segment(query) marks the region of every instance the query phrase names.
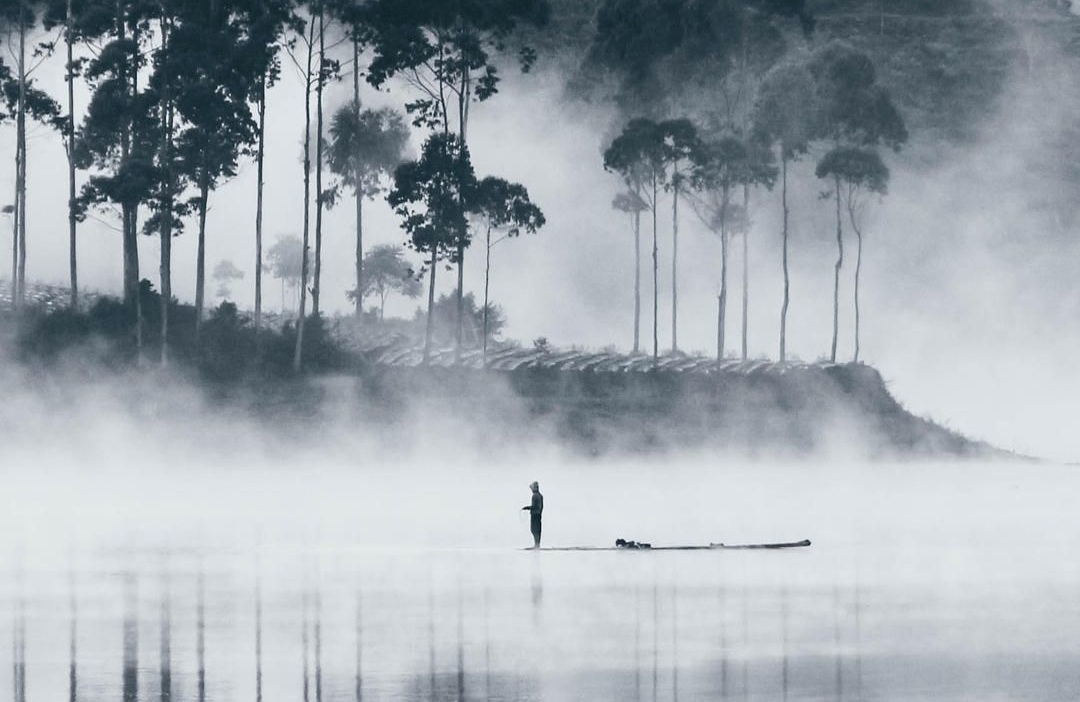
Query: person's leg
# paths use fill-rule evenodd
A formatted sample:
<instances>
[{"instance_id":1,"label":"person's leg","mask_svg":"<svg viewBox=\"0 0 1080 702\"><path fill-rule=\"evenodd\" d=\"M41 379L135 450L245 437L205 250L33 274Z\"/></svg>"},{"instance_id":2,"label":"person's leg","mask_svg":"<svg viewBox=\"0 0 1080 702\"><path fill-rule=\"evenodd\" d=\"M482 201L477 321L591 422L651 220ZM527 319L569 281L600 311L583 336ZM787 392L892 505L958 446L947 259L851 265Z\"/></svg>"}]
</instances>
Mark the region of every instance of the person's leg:
<instances>
[{"instance_id":1,"label":"person's leg","mask_svg":"<svg viewBox=\"0 0 1080 702\"><path fill-rule=\"evenodd\" d=\"M541 520L534 516L531 522L531 530L534 540L534 548L539 548L541 541Z\"/></svg>"}]
</instances>

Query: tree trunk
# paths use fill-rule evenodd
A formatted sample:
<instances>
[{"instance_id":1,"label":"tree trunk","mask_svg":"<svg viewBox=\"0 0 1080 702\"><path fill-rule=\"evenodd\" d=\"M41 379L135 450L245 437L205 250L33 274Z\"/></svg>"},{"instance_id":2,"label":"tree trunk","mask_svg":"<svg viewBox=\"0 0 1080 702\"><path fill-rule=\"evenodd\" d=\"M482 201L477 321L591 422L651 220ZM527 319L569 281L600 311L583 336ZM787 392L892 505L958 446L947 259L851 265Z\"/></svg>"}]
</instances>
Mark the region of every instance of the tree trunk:
<instances>
[{"instance_id":1,"label":"tree trunk","mask_svg":"<svg viewBox=\"0 0 1080 702\"><path fill-rule=\"evenodd\" d=\"M144 337L140 279L138 271L137 243L138 221L138 205L134 205L131 210L129 229L132 239L136 242L133 248L135 255L135 291L134 300L136 347L136 361L140 367L143 363L143 349Z\"/></svg>"},{"instance_id":2,"label":"tree trunk","mask_svg":"<svg viewBox=\"0 0 1080 702\"><path fill-rule=\"evenodd\" d=\"M464 279L463 272L465 247L463 242L459 242L457 249L457 289L456 312L455 347L455 364L459 361L461 357L464 321L463 286Z\"/></svg>"},{"instance_id":3,"label":"tree trunk","mask_svg":"<svg viewBox=\"0 0 1080 702\"><path fill-rule=\"evenodd\" d=\"M840 274L843 263L843 249L841 203L841 186L839 177L835 177L835 194L836 201L838 258L835 265L834 284L834 300L833 331L830 356L831 362L835 363L837 358L839 307L839 292Z\"/></svg>"},{"instance_id":4,"label":"tree trunk","mask_svg":"<svg viewBox=\"0 0 1080 702\"><path fill-rule=\"evenodd\" d=\"M316 84L316 160L315 164L316 182L315 249L314 272L312 291L312 314L317 317L320 312L321 284L323 195L322 190L323 148L323 98L325 78L325 70L324 13L321 1L318 7L319 31L319 57L318 80Z\"/></svg>"},{"instance_id":5,"label":"tree trunk","mask_svg":"<svg viewBox=\"0 0 1080 702\"><path fill-rule=\"evenodd\" d=\"M789 235L789 213L787 197L787 175L788 159L782 153L782 208L783 212L782 247L782 254L784 285L783 301L781 313L780 330L780 343L779 358L780 362L786 362L786 335L787 317L790 299L789 257L788 253Z\"/></svg>"},{"instance_id":6,"label":"tree trunk","mask_svg":"<svg viewBox=\"0 0 1080 702\"><path fill-rule=\"evenodd\" d=\"M853 195L849 193L848 210L850 222L857 238L857 258L854 283L855 332L854 337L854 362L858 363L860 355L860 302L859 295L860 289L861 263L863 244L863 239L856 216Z\"/></svg>"},{"instance_id":7,"label":"tree trunk","mask_svg":"<svg viewBox=\"0 0 1080 702\"><path fill-rule=\"evenodd\" d=\"M728 237L725 223L721 228L721 263L720 290L718 298L717 356L718 362L724 361L726 339L726 310L728 290L727 278L728 260Z\"/></svg>"},{"instance_id":8,"label":"tree trunk","mask_svg":"<svg viewBox=\"0 0 1080 702\"><path fill-rule=\"evenodd\" d=\"M294 351L293 365L294 371L299 372L301 367L307 293L308 257L310 226L310 146L312 65L314 42L314 23L312 22L307 42L308 46L305 82L305 113L303 161L304 175L303 193L304 197L303 212L302 257L301 262L300 299L297 324L297 336Z\"/></svg>"},{"instance_id":9,"label":"tree trunk","mask_svg":"<svg viewBox=\"0 0 1080 702\"><path fill-rule=\"evenodd\" d=\"M16 142L15 165L16 181L13 213L11 275L11 303L13 311L18 309L18 263L19 241L18 237L20 214L19 195L22 187L18 177L22 155L21 145L17 138Z\"/></svg>"},{"instance_id":10,"label":"tree trunk","mask_svg":"<svg viewBox=\"0 0 1080 702\"><path fill-rule=\"evenodd\" d=\"M164 178L162 190L160 245L160 268L159 272L160 284L161 347L160 364L165 368L168 364L168 346L169 308L171 301L171 252L173 201L172 184L172 168L173 110L171 99L169 76L165 76L162 82L162 120L163 124L161 150L161 162ZM163 10L161 23L162 43L161 50L163 65L167 65L171 30Z\"/></svg>"},{"instance_id":11,"label":"tree trunk","mask_svg":"<svg viewBox=\"0 0 1080 702\"><path fill-rule=\"evenodd\" d=\"M678 253L678 207L679 197L678 168L677 163L674 167L673 208L673 227L672 232L673 242L672 273L672 352L678 352L678 337L677 333L678 311L677 269Z\"/></svg>"},{"instance_id":12,"label":"tree trunk","mask_svg":"<svg viewBox=\"0 0 1080 702\"><path fill-rule=\"evenodd\" d=\"M209 187L208 179L204 175L200 187L198 207L198 234L196 268L195 315L195 342L197 347L200 338L205 299L205 240Z\"/></svg>"},{"instance_id":13,"label":"tree trunk","mask_svg":"<svg viewBox=\"0 0 1080 702\"><path fill-rule=\"evenodd\" d=\"M363 238L362 205L364 194L361 179L360 169L356 168L354 173L355 191L356 243L356 288L355 311L357 320L362 323L363 313ZM353 59L354 63L353 80L353 116L355 123L359 126L361 109L360 96L360 77L359 61L360 55L358 38L354 35L353 40Z\"/></svg>"},{"instance_id":14,"label":"tree trunk","mask_svg":"<svg viewBox=\"0 0 1080 702\"><path fill-rule=\"evenodd\" d=\"M134 220L131 203L126 202L121 203L123 227L122 231L123 281L124 303L133 309L136 309L139 274L138 248L137 234L131 226ZM121 126L121 167L127 164L130 158L133 125L129 119ZM126 26L122 3L117 1L117 37L122 41L126 40ZM131 90L129 97L133 98L137 84L137 69L133 71L133 75L130 80L125 69L121 68L120 78L126 90ZM134 56L129 64L135 68ZM138 327L135 334L140 337ZM137 315L136 326L140 324Z\"/></svg>"},{"instance_id":15,"label":"tree trunk","mask_svg":"<svg viewBox=\"0 0 1080 702\"><path fill-rule=\"evenodd\" d=\"M489 303L490 272L491 258L491 227L488 226L486 236L486 250L484 292L483 323L482 333L483 332L482 346L483 350L483 366L486 370L487 365L489 318L489 313L488 309Z\"/></svg>"},{"instance_id":16,"label":"tree trunk","mask_svg":"<svg viewBox=\"0 0 1080 702\"><path fill-rule=\"evenodd\" d=\"M659 354L658 331L658 251L657 228L657 181L655 173L652 178L652 217L653 221L652 234L653 299L653 353L654 359L658 359Z\"/></svg>"},{"instance_id":17,"label":"tree trunk","mask_svg":"<svg viewBox=\"0 0 1080 702\"><path fill-rule=\"evenodd\" d=\"M633 341L633 351L636 355L640 350L640 328L641 306L641 276L640 263L641 253L640 230L640 211L635 210L634 215L634 246L635 260L634 283L634 318Z\"/></svg>"},{"instance_id":18,"label":"tree trunk","mask_svg":"<svg viewBox=\"0 0 1080 702\"><path fill-rule=\"evenodd\" d=\"M748 264L749 232L750 228L749 217L749 186L744 184L743 195L743 210L746 221L743 233L742 262L742 319L741 342L741 358L745 361L748 357L748 326L749 288L748 284L749 268Z\"/></svg>"},{"instance_id":19,"label":"tree trunk","mask_svg":"<svg viewBox=\"0 0 1080 702\"><path fill-rule=\"evenodd\" d=\"M18 21L19 29L18 86L17 109L17 152L22 156L18 161L16 180L17 184L17 208L19 213L17 230L18 244L17 296L15 306L17 310L22 310L25 301L26 283L26 253L27 185L26 178L28 157L26 135L26 42L27 24L25 15L26 7L25 0L20 0Z\"/></svg>"},{"instance_id":20,"label":"tree trunk","mask_svg":"<svg viewBox=\"0 0 1080 702\"><path fill-rule=\"evenodd\" d=\"M11 242L11 305L13 310L18 311L18 226L23 217L22 206L19 196L23 191L23 181L19 176L23 171L23 144L16 134L15 141L15 203L12 215Z\"/></svg>"},{"instance_id":21,"label":"tree trunk","mask_svg":"<svg viewBox=\"0 0 1080 702\"><path fill-rule=\"evenodd\" d=\"M425 334L425 339L423 357L423 365L428 365L430 358L433 331L434 317L434 308L437 261L437 249L433 245L430 262L430 278L428 296L428 305Z\"/></svg>"},{"instance_id":22,"label":"tree trunk","mask_svg":"<svg viewBox=\"0 0 1080 702\"><path fill-rule=\"evenodd\" d=\"M266 88L266 73L264 72L261 78L257 100L258 121L257 148L256 156L257 176L255 235L256 258L255 265L255 305L254 316L256 351L257 357L261 352L262 295L263 254L262 250L264 183L265 138Z\"/></svg>"},{"instance_id":23,"label":"tree trunk","mask_svg":"<svg viewBox=\"0 0 1080 702\"><path fill-rule=\"evenodd\" d=\"M859 295L861 266L862 248L863 240L860 232L856 228L857 244L857 262L855 274L854 289L855 323L854 348L854 362L859 363L860 347L860 306Z\"/></svg>"},{"instance_id":24,"label":"tree trunk","mask_svg":"<svg viewBox=\"0 0 1080 702\"><path fill-rule=\"evenodd\" d=\"M69 196L68 216L69 232L69 265L70 287L70 306L75 310L78 305L77 245L77 221L75 204L76 198L75 138L74 95L73 29L74 24L72 0L67 0L66 6L65 35L67 66L66 76L68 105L68 113L66 122L68 134L67 149Z\"/></svg>"}]
</instances>

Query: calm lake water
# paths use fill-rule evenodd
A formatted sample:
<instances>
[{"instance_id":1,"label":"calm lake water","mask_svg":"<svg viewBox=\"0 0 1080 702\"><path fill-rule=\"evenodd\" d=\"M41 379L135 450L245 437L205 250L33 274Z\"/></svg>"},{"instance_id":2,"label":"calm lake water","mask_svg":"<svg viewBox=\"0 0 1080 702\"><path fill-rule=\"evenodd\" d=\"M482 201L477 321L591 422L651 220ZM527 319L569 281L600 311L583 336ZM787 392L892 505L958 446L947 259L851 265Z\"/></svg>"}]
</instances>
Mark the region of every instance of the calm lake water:
<instances>
[{"instance_id":1,"label":"calm lake water","mask_svg":"<svg viewBox=\"0 0 1080 702\"><path fill-rule=\"evenodd\" d=\"M1080 524L1076 508L1080 477L1072 468L1027 464L747 464L699 456L660 464L578 463L533 459L518 465L444 465L439 462L358 467L349 458L324 456L301 473L273 460L127 470L27 470L33 457L20 456L9 472L3 507L0 684L16 702L74 699L261 701L438 700L1070 700L1080 698ZM546 494L546 545L609 545L617 536L660 544L814 540L811 548L772 552L528 552L528 521L519 510L535 477Z\"/></svg>"}]
</instances>

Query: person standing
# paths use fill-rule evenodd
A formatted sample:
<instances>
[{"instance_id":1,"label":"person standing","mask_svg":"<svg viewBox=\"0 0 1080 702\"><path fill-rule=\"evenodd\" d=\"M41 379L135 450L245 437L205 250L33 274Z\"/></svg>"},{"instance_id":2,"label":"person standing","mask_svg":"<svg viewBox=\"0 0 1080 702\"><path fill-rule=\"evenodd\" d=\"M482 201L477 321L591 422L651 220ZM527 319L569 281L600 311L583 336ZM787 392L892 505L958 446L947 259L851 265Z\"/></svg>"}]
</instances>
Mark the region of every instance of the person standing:
<instances>
[{"instance_id":1,"label":"person standing","mask_svg":"<svg viewBox=\"0 0 1080 702\"><path fill-rule=\"evenodd\" d=\"M543 495L539 492L539 483L535 481L529 485L532 492L531 504L522 508L522 511L529 511L531 516L530 524L530 528L534 541L534 548L539 549L541 541L543 502Z\"/></svg>"}]
</instances>

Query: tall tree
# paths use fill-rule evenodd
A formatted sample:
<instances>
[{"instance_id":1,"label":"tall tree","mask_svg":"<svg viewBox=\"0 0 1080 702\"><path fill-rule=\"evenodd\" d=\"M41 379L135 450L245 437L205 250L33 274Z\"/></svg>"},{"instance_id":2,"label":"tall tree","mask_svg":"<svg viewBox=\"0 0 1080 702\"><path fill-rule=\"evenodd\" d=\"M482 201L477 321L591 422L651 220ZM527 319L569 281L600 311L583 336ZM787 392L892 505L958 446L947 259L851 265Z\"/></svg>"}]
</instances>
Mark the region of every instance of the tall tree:
<instances>
[{"instance_id":1,"label":"tall tree","mask_svg":"<svg viewBox=\"0 0 1080 702\"><path fill-rule=\"evenodd\" d=\"M887 91L877 83L876 70L872 60L846 43L834 41L821 48L811 57L809 68L815 79L815 103L819 110L816 137L832 147L823 159L843 148L854 146L868 147L883 144L897 150L907 141L908 135L904 122ZM830 360L836 362L839 333L839 287L843 258L843 226L842 181L839 172L830 169L836 212L837 259L834 270L833 321Z\"/></svg>"},{"instance_id":2,"label":"tall tree","mask_svg":"<svg viewBox=\"0 0 1080 702\"><path fill-rule=\"evenodd\" d=\"M256 94L264 73L263 47L253 47L251 28L254 18L240 0L214 0L207 5L196 3L180 6L180 20L170 31L170 49L174 62L171 68L180 86L175 102L176 110L185 125L176 138L177 156L185 176L196 190L192 203L198 215L198 236L196 262L195 337L199 337L205 297L206 226L210 192L236 174L240 155L257 142L257 126L251 112L250 96Z\"/></svg>"},{"instance_id":3,"label":"tall tree","mask_svg":"<svg viewBox=\"0 0 1080 702\"><path fill-rule=\"evenodd\" d=\"M256 0L251 31L251 46L255 56L256 65L261 69L253 98L257 117L255 154L256 165L255 264L254 282L255 296L254 325L257 355L261 350L263 247L263 226L265 143L266 129L266 102L267 90L275 84L280 77L281 67L278 49L287 28L295 28L296 16L292 13L291 0Z\"/></svg>"},{"instance_id":4,"label":"tall tree","mask_svg":"<svg viewBox=\"0 0 1080 702\"><path fill-rule=\"evenodd\" d=\"M521 232L534 233L545 224L546 220L540 208L531 202L527 189L523 186L500 178L489 176L479 182L471 208L472 212L480 218L485 230L486 251L482 335L483 341L483 359L486 367L489 333L491 248L504 239L518 236ZM500 238L492 242L492 232L505 234Z\"/></svg>"},{"instance_id":5,"label":"tall tree","mask_svg":"<svg viewBox=\"0 0 1080 702\"><path fill-rule=\"evenodd\" d=\"M140 89L140 69L147 63L143 48L149 37L149 24L158 10L155 5L134 0L120 0L112 6L100 6L82 16L83 34L87 40L103 45L86 67L85 75L93 90L76 143L77 167L93 170L79 197L80 206L119 206L121 217L124 300L133 311L136 348L142 358L142 314L139 287L138 224L139 206L152 199L159 176L154 157L157 151L160 122L157 116L158 98Z\"/></svg>"},{"instance_id":6,"label":"tall tree","mask_svg":"<svg viewBox=\"0 0 1080 702\"><path fill-rule=\"evenodd\" d=\"M667 176L664 187L672 193L672 331L672 352L678 352L678 251L679 213L678 208L680 196L688 179L685 171L690 167L691 160L700 146L696 128L688 119L666 120L658 125L664 141Z\"/></svg>"},{"instance_id":7,"label":"tall tree","mask_svg":"<svg viewBox=\"0 0 1080 702\"><path fill-rule=\"evenodd\" d=\"M543 27L549 19L550 9L547 0L472 0L468 2L431 2L427 0L370 0L363 10L364 20L369 28L373 56L368 73L368 81L377 88L394 76L401 76L419 92L419 97L405 105L416 125L442 130L444 135L450 134L456 122L457 139L467 148L469 114L472 103L486 101L498 92L500 79L496 60L507 51L508 39L524 26ZM460 238L452 259L458 269L458 324L455 349L460 353L464 317L463 292L465 251L469 242L468 236ZM518 52L519 65L526 73L535 62L536 53L525 45Z\"/></svg>"},{"instance_id":8,"label":"tall tree","mask_svg":"<svg viewBox=\"0 0 1080 702\"><path fill-rule=\"evenodd\" d=\"M669 150L665 141L665 134L660 125L650 120L638 118L630 121L603 154L605 170L620 174L626 179L640 177L644 183L643 198L652 216L653 338L653 357L659 358L659 286L657 202L659 191L665 182L669 160Z\"/></svg>"},{"instance_id":9,"label":"tall tree","mask_svg":"<svg viewBox=\"0 0 1080 702\"><path fill-rule=\"evenodd\" d=\"M780 314L779 359L783 363L787 357L787 320L790 303L789 224L788 173L789 165L807 152L814 129L813 120L815 116L813 78L806 66L795 63L785 63L777 66L766 75L760 90L754 118L755 130L765 142L776 145L780 157L781 172L783 301Z\"/></svg>"},{"instance_id":10,"label":"tall tree","mask_svg":"<svg viewBox=\"0 0 1080 702\"><path fill-rule=\"evenodd\" d=\"M46 4L42 25L47 29L63 26L65 53L66 114L62 115L59 127L64 140L65 154L67 158L68 192L69 303L72 308L77 308L79 295L78 274L77 229L81 214L77 199L77 171L75 149L76 133L75 110L75 83L85 59L76 60L74 53L75 45L81 41L81 15L87 11L83 2L74 0L49 0Z\"/></svg>"},{"instance_id":11,"label":"tall tree","mask_svg":"<svg viewBox=\"0 0 1080 702\"><path fill-rule=\"evenodd\" d=\"M633 353L637 354L640 350L640 324L641 302L640 286L641 280L641 267L640 234L641 212L650 209L641 196L642 185L639 179L632 179L627 183L628 189L615 197L612 204L613 208L630 215L634 237L634 310Z\"/></svg>"},{"instance_id":12,"label":"tall tree","mask_svg":"<svg viewBox=\"0 0 1080 702\"><path fill-rule=\"evenodd\" d=\"M428 309L423 356L425 365L430 359L434 316L436 273L439 260L453 255L468 244L467 204L471 199L476 188L476 180L467 147L455 135L436 132L425 141L419 160L404 163L395 170L393 187L388 194L387 200L401 219L411 247L427 257L429 272Z\"/></svg>"},{"instance_id":13,"label":"tall tree","mask_svg":"<svg viewBox=\"0 0 1080 702\"><path fill-rule=\"evenodd\" d=\"M6 30L8 44L13 46L11 53L15 61L15 75L4 65L0 64L0 83L7 112L13 114L16 128L15 171L15 200L13 208L12 298L15 309L20 309L24 301L26 284L27 178L27 119L31 119L63 131L63 125L58 104L43 91L34 86L33 72L52 51L52 44L43 44L35 48L28 47L29 37L37 26L40 3L32 0L16 0L0 8L0 20Z\"/></svg>"},{"instance_id":14,"label":"tall tree","mask_svg":"<svg viewBox=\"0 0 1080 702\"><path fill-rule=\"evenodd\" d=\"M294 371L299 372L301 366L306 312L309 248L310 237L311 143L311 96L314 79L312 74L315 38L315 22L310 17L306 29L300 28L299 35L304 38L306 47L306 60L303 70L304 82L304 103L305 117L303 143L303 199L302 250L300 288L300 298L297 325L297 336L294 349L293 364Z\"/></svg>"},{"instance_id":15,"label":"tall tree","mask_svg":"<svg viewBox=\"0 0 1080 702\"><path fill-rule=\"evenodd\" d=\"M860 315L859 292L863 243L863 235L860 221L866 194L886 195L889 178L889 170L875 149L852 147L840 147L829 152L817 166L816 173L819 178L837 180L840 184L838 202L842 202L857 238L857 256L854 286L855 327L854 332L854 361L859 362L860 346Z\"/></svg>"},{"instance_id":16,"label":"tall tree","mask_svg":"<svg viewBox=\"0 0 1080 702\"><path fill-rule=\"evenodd\" d=\"M331 140L327 156L331 171L340 177L344 185L352 189L355 200L356 234L356 291L366 290L364 278L363 213L363 200L376 197L382 190L386 179L402 161L410 133L400 114L388 108L360 110L355 100L339 108L332 118L330 129ZM362 296L353 296L357 318L362 315Z\"/></svg>"},{"instance_id":17,"label":"tall tree","mask_svg":"<svg viewBox=\"0 0 1080 702\"><path fill-rule=\"evenodd\" d=\"M322 258L322 235L323 213L333 193L324 192L323 183L324 149L326 142L324 135L324 94L327 83L339 73L339 62L327 56L326 37L327 12L325 0L318 0L314 5L316 16L312 21L318 20L319 68L316 81L316 156L315 160L316 178L316 206L314 271L312 291L312 313L317 317L320 313Z\"/></svg>"},{"instance_id":18,"label":"tall tree","mask_svg":"<svg viewBox=\"0 0 1080 702\"><path fill-rule=\"evenodd\" d=\"M720 237L721 253L717 315L717 361L723 360L726 347L726 324L728 292L728 268L729 246L732 234L748 227L746 212L734 199L737 189L751 178L751 160L749 149L744 141L733 135L729 135L703 143L697 153L692 176L693 189L690 193L690 201L696 214L705 226Z\"/></svg>"}]
</instances>

